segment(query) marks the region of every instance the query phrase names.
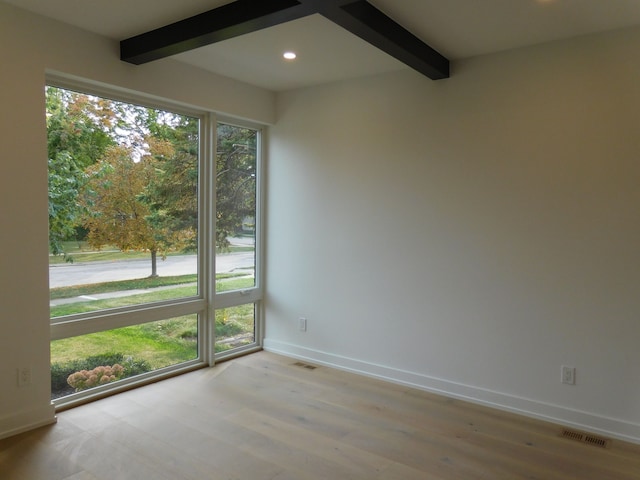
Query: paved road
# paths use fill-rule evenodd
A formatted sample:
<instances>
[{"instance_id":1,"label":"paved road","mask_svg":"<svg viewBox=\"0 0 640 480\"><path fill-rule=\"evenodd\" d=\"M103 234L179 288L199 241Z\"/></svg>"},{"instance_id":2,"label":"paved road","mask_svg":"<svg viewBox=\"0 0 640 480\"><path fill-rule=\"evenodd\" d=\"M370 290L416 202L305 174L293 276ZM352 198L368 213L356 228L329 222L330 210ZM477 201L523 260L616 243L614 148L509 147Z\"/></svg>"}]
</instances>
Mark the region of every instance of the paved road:
<instances>
[{"instance_id":1,"label":"paved road","mask_svg":"<svg viewBox=\"0 0 640 480\"><path fill-rule=\"evenodd\" d=\"M120 280L141 278L148 277L151 273L151 264L150 259L107 262L78 263L53 265L49 267L50 288L83 284L88 284ZM164 261L158 259L157 270L159 275L163 276L191 274L197 272L197 255L170 256ZM216 273L229 272L239 269L253 268L254 262L254 252L239 252L217 255L216 260Z\"/></svg>"}]
</instances>

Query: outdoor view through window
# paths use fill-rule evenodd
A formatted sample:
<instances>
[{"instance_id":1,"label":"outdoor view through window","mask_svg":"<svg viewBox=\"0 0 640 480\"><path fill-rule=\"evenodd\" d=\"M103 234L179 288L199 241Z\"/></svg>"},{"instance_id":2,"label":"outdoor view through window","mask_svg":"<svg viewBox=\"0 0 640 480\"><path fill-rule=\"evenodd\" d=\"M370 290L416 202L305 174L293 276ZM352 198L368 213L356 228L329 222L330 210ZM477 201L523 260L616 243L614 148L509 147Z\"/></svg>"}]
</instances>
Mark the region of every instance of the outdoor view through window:
<instances>
[{"instance_id":1,"label":"outdoor view through window","mask_svg":"<svg viewBox=\"0 0 640 480\"><path fill-rule=\"evenodd\" d=\"M47 86L46 90L49 178L49 222L52 397L56 399L138 375L201 360L201 330L208 310L201 275L203 251L200 232L207 223L199 209L204 199L200 167L200 118ZM216 244L216 292L221 296L255 287L256 130L221 124L217 127L215 240ZM255 342L255 299L249 305L232 299L215 312L215 350L220 352Z\"/></svg>"},{"instance_id":2,"label":"outdoor view through window","mask_svg":"<svg viewBox=\"0 0 640 480\"><path fill-rule=\"evenodd\" d=\"M256 308L256 275L257 189L257 166L258 132L253 129L219 123L217 127L216 175L216 306L222 305L226 308L216 308L215 318L216 330L216 351L223 351L255 342Z\"/></svg>"}]
</instances>

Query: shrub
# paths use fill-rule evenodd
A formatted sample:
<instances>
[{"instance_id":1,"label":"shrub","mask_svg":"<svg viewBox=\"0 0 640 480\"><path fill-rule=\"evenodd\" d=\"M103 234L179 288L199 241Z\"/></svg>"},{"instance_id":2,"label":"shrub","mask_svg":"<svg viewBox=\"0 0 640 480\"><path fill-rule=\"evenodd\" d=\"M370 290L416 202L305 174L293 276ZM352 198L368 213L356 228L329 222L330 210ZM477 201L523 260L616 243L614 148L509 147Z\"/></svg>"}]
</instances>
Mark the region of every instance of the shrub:
<instances>
[{"instance_id":1,"label":"shrub","mask_svg":"<svg viewBox=\"0 0 640 480\"><path fill-rule=\"evenodd\" d=\"M198 330L197 331L197 326L190 328L186 328L182 330L178 333L178 337L184 340L197 340Z\"/></svg>"},{"instance_id":2,"label":"shrub","mask_svg":"<svg viewBox=\"0 0 640 480\"><path fill-rule=\"evenodd\" d=\"M71 374L85 370L90 371L100 366L117 364L122 366L124 370L123 375L119 378L125 378L141 374L153 370L145 360L138 360L120 353L109 352L102 354L90 356L83 359L79 359L67 362L55 362L51 364L51 381L52 397L55 398L72 393L67 380Z\"/></svg>"},{"instance_id":3,"label":"shrub","mask_svg":"<svg viewBox=\"0 0 640 480\"><path fill-rule=\"evenodd\" d=\"M115 364L112 366L99 366L91 370L83 370L72 374L67 378L67 382L71 387L75 388L76 392L115 381L121 378L124 374L124 369L120 364Z\"/></svg>"},{"instance_id":4,"label":"shrub","mask_svg":"<svg viewBox=\"0 0 640 480\"><path fill-rule=\"evenodd\" d=\"M67 381L68 376L75 371L78 371L74 368L69 366L69 364L57 363L51 363L51 385L52 393L65 391L69 387Z\"/></svg>"},{"instance_id":5,"label":"shrub","mask_svg":"<svg viewBox=\"0 0 640 480\"><path fill-rule=\"evenodd\" d=\"M124 377L129 377L137 375L151 371L152 367L144 360L135 360L133 357L129 356L124 359L125 360L121 363L124 368Z\"/></svg>"},{"instance_id":6,"label":"shrub","mask_svg":"<svg viewBox=\"0 0 640 480\"><path fill-rule=\"evenodd\" d=\"M223 322L216 319L215 328L216 336L221 338L234 336L243 333L245 330L243 326L233 321Z\"/></svg>"}]
</instances>

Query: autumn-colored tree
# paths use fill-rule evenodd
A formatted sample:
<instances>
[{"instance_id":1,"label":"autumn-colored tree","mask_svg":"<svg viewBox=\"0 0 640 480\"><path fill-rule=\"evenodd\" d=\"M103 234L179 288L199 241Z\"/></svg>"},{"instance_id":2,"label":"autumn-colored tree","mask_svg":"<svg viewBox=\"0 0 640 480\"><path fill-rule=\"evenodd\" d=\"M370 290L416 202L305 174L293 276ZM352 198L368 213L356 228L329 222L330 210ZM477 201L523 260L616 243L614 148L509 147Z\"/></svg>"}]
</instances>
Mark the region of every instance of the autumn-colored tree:
<instances>
[{"instance_id":1,"label":"autumn-colored tree","mask_svg":"<svg viewBox=\"0 0 640 480\"><path fill-rule=\"evenodd\" d=\"M156 181L157 173L153 156L148 155L136 162L132 157L133 152L129 147L115 146L107 150L101 160L86 170L88 178L79 201L85 210L83 224L88 230L87 241L93 247L99 249L106 245L114 245L123 251L144 250L150 252L152 263L151 276L157 276L157 254L165 255L168 233L158 221L153 221L153 213L150 205L145 196L148 186Z\"/></svg>"},{"instance_id":2,"label":"autumn-colored tree","mask_svg":"<svg viewBox=\"0 0 640 480\"><path fill-rule=\"evenodd\" d=\"M54 87L46 87L49 160L49 211L50 251L55 254L64 254L62 241L85 238L96 249L110 244L125 250L148 250L152 257L152 276L157 274L157 254L163 256L171 249L195 249L197 244L198 120L164 111L82 94Z\"/></svg>"},{"instance_id":3,"label":"autumn-colored tree","mask_svg":"<svg viewBox=\"0 0 640 480\"><path fill-rule=\"evenodd\" d=\"M61 242L86 229L89 244L97 249L111 244L123 250L148 250L152 258L152 276L157 274L157 255L165 256L170 250L193 250L197 249L199 119L163 111L47 87L47 122L49 137L49 211L51 252L62 253ZM219 123L217 131L216 177L216 245L223 249L229 246L228 238L240 232L246 218L255 215L256 199L256 162L257 132L251 129Z\"/></svg>"}]
</instances>

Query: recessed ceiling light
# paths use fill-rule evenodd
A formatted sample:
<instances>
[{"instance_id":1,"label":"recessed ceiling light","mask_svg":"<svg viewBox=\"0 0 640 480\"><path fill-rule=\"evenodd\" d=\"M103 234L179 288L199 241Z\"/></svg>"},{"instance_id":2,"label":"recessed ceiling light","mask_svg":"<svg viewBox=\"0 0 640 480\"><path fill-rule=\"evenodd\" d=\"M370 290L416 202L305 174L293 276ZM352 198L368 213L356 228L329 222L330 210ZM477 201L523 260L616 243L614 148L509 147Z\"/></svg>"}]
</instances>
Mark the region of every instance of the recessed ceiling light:
<instances>
[{"instance_id":1,"label":"recessed ceiling light","mask_svg":"<svg viewBox=\"0 0 640 480\"><path fill-rule=\"evenodd\" d=\"M284 59L289 60L293 60L297 58L297 54L291 51L288 51L283 54Z\"/></svg>"}]
</instances>

